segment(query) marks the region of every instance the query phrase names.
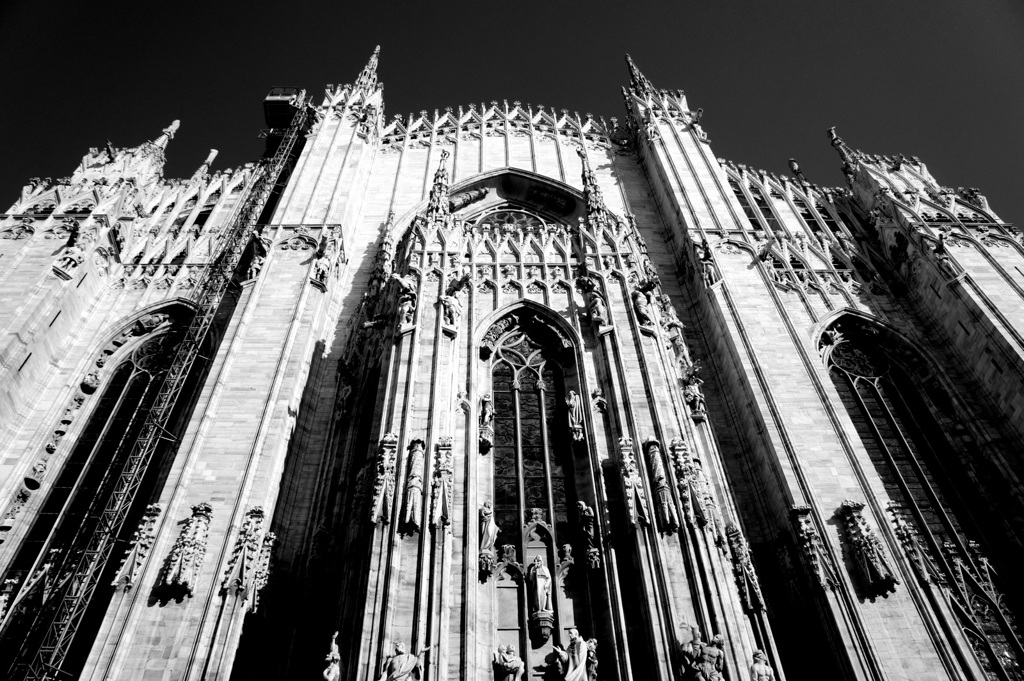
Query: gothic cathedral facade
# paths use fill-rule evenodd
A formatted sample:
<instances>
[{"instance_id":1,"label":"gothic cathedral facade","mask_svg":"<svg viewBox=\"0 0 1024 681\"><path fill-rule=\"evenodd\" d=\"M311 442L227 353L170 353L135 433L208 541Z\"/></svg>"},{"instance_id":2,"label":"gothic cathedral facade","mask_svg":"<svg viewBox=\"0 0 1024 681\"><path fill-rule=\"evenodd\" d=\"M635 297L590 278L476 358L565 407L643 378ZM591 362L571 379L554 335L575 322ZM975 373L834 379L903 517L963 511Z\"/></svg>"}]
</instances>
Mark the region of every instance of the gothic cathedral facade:
<instances>
[{"instance_id":1,"label":"gothic cathedral facade","mask_svg":"<svg viewBox=\"0 0 1024 681\"><path fill-rule=\"evenodd\" d=\"M266 679L512 681L1020 680L1024 656L1015 616L1024 611L1020 566L1024 523L1024 246L1019 232L996 216L979 190L943 188L919 159L862 153L828 131L848 183L836 189L811 184L793 160L788 178L716 158L700 116L681 91L656 89L630 59L623 123L505 101L385 120L375 53L353 84L327 87L322 98L282 87L266 97L267 151L259 162L211 173L214 152L189 179L164 179L162 163L178 122L138 148L93 148L67 178L31 180L0 223L0 678L173 681Z\"/></svg>"}]
</instances>

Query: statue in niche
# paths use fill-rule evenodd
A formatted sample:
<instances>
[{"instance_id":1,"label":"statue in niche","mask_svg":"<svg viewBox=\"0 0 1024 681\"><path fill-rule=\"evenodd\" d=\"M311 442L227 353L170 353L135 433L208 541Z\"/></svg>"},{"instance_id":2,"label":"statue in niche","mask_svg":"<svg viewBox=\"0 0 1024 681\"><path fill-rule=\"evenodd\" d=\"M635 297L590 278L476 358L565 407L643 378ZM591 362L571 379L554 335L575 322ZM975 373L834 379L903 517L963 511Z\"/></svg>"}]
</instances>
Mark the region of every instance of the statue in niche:
<instances>
[{"instance_id":1,"label":"statue in niche","mask_svg":"<svg viewBox=\"0 0 1024 681\"><path fill-rule=\"evenodd\" d=\"M337 642L338 631L332 635L329 653L325 661L329 664L322 674L325 681L339 681L341 675L340 666L340 654Z\"/></svg>"},{"instance_id":2,"label":"statue in niche","mask_svg":"<svg viewBox=\"0 0 1024 681\"><path fill-rule=\"evenodd\" d=\"M638 322L641 326L645 326L649 327L654 325L654 321L651 312L648 295L640 290L635 290L631 295L634 309Z\"/></svg>"},{"instance_id":3,"label":"statue in niche","mask_svg":"<svg viewBox=\"0 0 1024 681\"><path fill-rule=\"evenodd\" d=\"M650 463L659 519L665 532L672 533L678 527L673 508L673 501L671 495L669 482L662 457L660 443L654 439L647 443L647 452Z\"/></svg>"},{"instance_id":4,"label":"statue in niche","mask_svg":"<svg viewBox=\"0 0 1024 681\"><path fill-rule=\"evenodd\" d=\"M684 380L684 398L691 411L691 415L702 415L706 414L706 408L705 399L699 386L704 382L696 375L696 371L692 371Z\"/></svg>"},{"instance_id":5,"label":"statue in niche","mask_svg":"<svg viewBox=\"0 0 1024 681\"><path fill-rule=\"evenodd\" d=\"M549 637L554 619L552 600L552 576L542 557L538 554L528 568L526 576L529 588L530 619L536 626L541 638L545 640Z\"/></svg>"},{"instance_id":6,"label":"statue in niche","mask_svg":"<svg viewBox=\"0 0 1024 681\"><path fill-rule=\"evenodd\" d=\"M583 413L582 400L578 393L573 390L569 390L566 400L570 428L574 441L582 441L584 436L583 427Z\"/></svg>"},{"instance_id":7,"label":"statue in niche","mask_svg":"<svg viewBox=\"0 0 1024 681\"><path fill-rule=\"evenodd\" d=\"M409 467L407 475L406 492L406 512L405 521L409 526L414 527L418 530L421 528L422 516L424 444L421 440L414 440L410 446Z\"/></svg>"},{"instance_id":8,"label":"statue in niche","mask_svg":"<svg viewBox=\"0 0 1024 681\"><path fill-rule=\"evenodd\" d=\"M674 329L679 329L680 336L685 327L678 317L676 313L670 297L666 294L662 294L658 299L662 312L662 323L666 330L671 331Z\"/></svg>"},{"instance_id":9,"label":"statue in niche","mask_svg":"<svg viewBox=\"0 0 1024 681\"><path fill-rule=\"evenodd\" d=\"M580 637L577 628L568 628L569 643L565 649L558 645L554 645L554 650L558 657L559 669L562 675L563 681L588 681L589 647L582 637Z\"/></svg>"},{"instance_id":10,"label":"statue in niche","mask_svg":"<svg viewBox=\"0 0 1024 681\"><path fill-rule=\"evenodd\" d=\"M398 311L399 320L401 324L407 324L412 323L416 305L417 297L415 277L412 274L401 276L396 273L392 273L390 278L397 283L400 292L398 298L399 302Z\"/></svg>"},{"instance_id":11,"label":"statue in niche","mask_svg":"<svg viewBox=\"0 0 1024 681\"><path fill-rule=\"evenodd\" d=\"M700 641L699 631L695 631L694 641L691 641L690 647L692 658L690 666L691 677L696 681L723 681L723 674L725 657L724 652L724 638L720 635L715 635L709 644Z\"/></svg>"},{"instance_id":12,"label":"statue in niche","mask_svg":"<svg viewBox=\"0 0 1024 681\"><path fill-rule=\"evenodd\" d=\"M587 301L587 308L591 318L596 324L601 325L607 324L607 309L605 301L597 291L592 289L586 293Z\"/></svg>"},{"instance_id":13,"label":"statue in niche","mask_svg":"<svg viewBox=\"0 0 1024 681\"><path fill-rule=\"evenodd\" d=\"M601 562L600 553L597 547L594 510L584 502L580 501L577 504L580 528L586 550L588 566L593 569L600 568Z\"/></svg>"},{"instance_id":14,"label":"statue in niche","mask_svg":"<svg viewBox=\"0 0 1024 681\"><path fill-rule=\"evenodd\" d=\"M587 661L586 665L588 681L597 681L597 671L598 661L596 653L597 645L597 638L591 638L587 640Z\"/></svg>"},{"instance_id":15,"label":"statue in niche","mask_svg":"<svg viewBox=\"0 0 1024 681\"><path fill-rule=\"evenodd\" d=\"M480 414L480 427L490 427L494 417L494 411L492 401L490 394L486 394L481 397Z\"/></svg>"},{"instance_id":16,"label":"statue in niche","mask_svg":"<svg viewBox=\"0 0 1024 681\"><path fill-rule=\"evenodd\" d=\"M249 279L255 279L259 274L263 267L265 261L265 257L266 256L254 253L249 266L247 277Z\"/></svg>"},{"instance_id":17,"label":"statue in niche","mask_svg":"<svg viewBox=\"0 0 1024 681\"><path fill-rule=\"evenodd\" d=\"M752 681L774 681L775 676L772 668L768 662L767 656L763 650L756 650L753 655L753 661L750 670L750 677Z\"/></svg>"},{"instance_id":18,"label":"statue in niche","mask_svg":"<svg viewBox=\"0 0 1024 681\"><path fill-rule=\"evenodd\" d=\"M490 575L493 571L497 562L494 549L495 543L500 529L493 520L493 510L491 500L486 500L480 510L479 515L480 532L479 565L480 571L486 575Z\"/></svg>"},{"instance_id":19,"label":"statue in niche","mask_svg":"<svg viewBox=\"0 0 1024 681\"><path fill-rule=\"evenodd\" d=\"M462 313L462 306L456 295L444 295L439 298L439 302L442 306L444 323L449 326L456 326Z\"/></svg>"},{"instance_id":20,"label":"statue in niche","mask_svg":"<svg viewBox=\"0 0 1024 681\"><path fill-rule=\"evenodd\" d=\"M495 681L519 681L524 671L524 662L515 652L514 646L509 645L499 646L493 657L493 662L495 677Z\"/></svg>"},{"instance_id":21,"label":"statue in niche","mask_svg":"<svg viewBox=\"0 0 1024 681\"><path fill-rule=\"evenodd\" d=\"M379 681L406 681L420 678L422 669L422 655L428 651L431 646L424 648L414 655L406 653L404 643L396 643L395 652L385 663Z\"/></svg>"}]
</instances>

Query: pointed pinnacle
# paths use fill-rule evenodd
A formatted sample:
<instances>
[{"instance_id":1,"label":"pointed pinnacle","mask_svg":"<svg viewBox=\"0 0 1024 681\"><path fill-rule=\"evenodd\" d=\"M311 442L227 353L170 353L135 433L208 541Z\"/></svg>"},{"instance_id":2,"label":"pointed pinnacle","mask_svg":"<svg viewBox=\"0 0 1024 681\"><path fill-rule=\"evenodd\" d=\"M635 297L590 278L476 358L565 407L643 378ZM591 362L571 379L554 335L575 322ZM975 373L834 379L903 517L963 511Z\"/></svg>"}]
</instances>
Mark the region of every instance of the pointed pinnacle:
<instances>
[{"instance_id":1,"label":"pointed pinnacle","mask_svg":"<svg viewBox=\"0 0 1024 681\"><path fill-rule=\"evenodd\" d=\"M180 125L180 121L176 119L167 128L163 129L161 134L157 139L153 141L153 145L160 148L166 148L167 144L174 136Z\"/></svg>"}]
</instances>

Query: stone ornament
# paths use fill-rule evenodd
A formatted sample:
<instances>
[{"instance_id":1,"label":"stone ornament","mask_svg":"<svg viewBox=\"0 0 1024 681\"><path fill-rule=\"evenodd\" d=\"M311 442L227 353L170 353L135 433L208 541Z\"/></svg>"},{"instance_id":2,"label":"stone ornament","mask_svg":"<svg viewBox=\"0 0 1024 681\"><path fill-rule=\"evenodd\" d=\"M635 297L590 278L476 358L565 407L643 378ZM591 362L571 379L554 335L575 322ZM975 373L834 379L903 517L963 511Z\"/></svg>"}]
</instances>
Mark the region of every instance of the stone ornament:
<instances>
[{"instance_id":1,"label":"stone ornament","mask_svg":"<svg viewBox=\"0 0 1024 681\"><path fill-rule=\"evenodd\" d=\"M864 503L850 500L844 500L838 513L843 521L852 552L852 556L861 582L866 591L875 595L883 595L895 591L895 587L899 582L895 575L883 550L881 541L863 514Z\"/></svg>"},{"instance_id":2,"label":"stone ornament","mask_svg":"<svg viewBox=\"0 0 1024 681\"><path fill-rule=\"evenodd\" d=\"M753 659L750 669L750 675L751 681L774 681L775 675L773 670L768 661L766 653L762 650L756 650L753 655Z\"/></svg>"},{"instance_id":3,"label":"stone ornament","mask_svg":"<svg viewBox=\"0 0 1024 681\"><path fill-rule=\"evenodd\" d=\"M444 527L450 525L453 515L453 455L452 450L453 438L449 436L442 436L437 446L436 460L432 486L432 498L431 523L432 527Z\"/></svg>"},{"instance_id":4,"label":"stone ornament","mask_svg":"<svg viewBox=\"0 0 1024 681\"><path fill-rule=\"evenodd\" d=\"M341 676L340 661L340 652L337 643L338 632L334 632L331 640L329 652L325 660L327 666L322 674L324 681L339 681Z\"/></svg>"},{"instance_id":5,"label":"stone ornament","mask_svg":"<svg viewBox=\"0 0 1024 681\"><path fill-rule=\"evenodd\" d=\"M554 651L557 656L557 662L558 670L563 681L596 681L596 648L597 644L596 639L584 640L576 628L572 627L568 629L567 633L569 640L565 649L555 644Z\"/></svg>"},{"instance_id":6,"label":"stone ornament","mask_svg":"<svg viewBox=\"0 0 1024 681\"><path fill-rule=\"evenodd\" d=\"M479 443L479 449L481 454L487 454L493 446L493 439L494 435L493 428L494 412L492 399L490 394L485 394L480 399L479 433L478 437Z\"/></svg>"},{"instance_id":7,"label":"stone ornament","mask_svg":"<svg viewBox=\"0 0 1024 681\"><path fill-rule=\"evenodd\" d=\"M395 487L395 459L398 436L392 432L387 432L380 442L377 458L377 468L371 504L371 522L375 524L379 522L386 524L390 523Z\"/></svg>"},{"instance_id":8,"label":"stone ornament","mask_svg":"<svg viewBox=\"0 0 1024 681\"><path fill-rule=\"evenodd\" d=\"M500 530L493 518L493 510L491 500L486 500L480 510L479 515L480 538L479 547L479 571L485 579L493 573L497 564L497 559L495 553L495 543Z\"/></svg>"},{"instance_id":9,"label":"stone ornament","mask_svg":"<svg viewBox=\"0 0 1024 681\"><path fill-rule=\"evenodd\" d=\"M553 597L552 593L553 581L551 573L542 557L538 554L527 568L526 577L528 587L530 623L541 640L547 640L550 636L554 621Z\"/></svg>"},{"instance_id":10,"label":"stone ornament","mask_svg":"<svg viewBox=\"0 0 1024 681\"><path fill-rule=\"evenodd\" d=\"M651 480L654 490L656 505L657 518L663 532L670 534L674 533L679 526L674 502L671 492L671 488L666 471L660 442L652 438L643 445L650 467Z\"/></svg>"},{"instance_id":11,"label":"stone ornament","mask_svg":"<svg viewBox=\"0 0 1024 681\"><path fill-rule=\"evenodd\" d=\"M641 290L634 290L631 295L632 302L637 321L642 327L654 328L654 320L651 309L650 304L649 294Z\"/></svg>"},{"instance_id":12,"label":"stone ornament","mask_svg":"<svg viewBox=\"0 0 1024 681\"><path fill-rule=\"evenodd\" d=\"M633 452L633 442L631 438L624 436L619 438L620 467L625 498L627 506L627 520L631 526L644 525L650 525L647 507L646 495L637 468Z\"/></svg>"},{"instance_id":13,"label":"stone ornament","mask_svg":"<svg viewBox=\"0 0 1024 681\"><path fill-rule=\"evenodd\" d=\"M394 272L391 276L391 281L396 282L399 291L398 296L398 311L397 315L400 324L405 325L413 322L418 297L417 290L417 282L414 274L408 274L403 277Z\"/></svg>"},{"instance_id":14,"label":"stone ornament","mask_svg":"<svg viewBox=\"0 0 1024 681\"><path fill-rule=\"evenodd\" d=\"M129 546L112 583L115 590L128 592L134 586L141 572L143 566L155 541L155 528L157 519L162 511L161 507L157 504L150 504L146 508L138 527L131 540Z\"/></svg>"},{"instance_id":15,"label":"stone ornament","mask_svg":"<svg viewBox=\"0 0 1024 681\"><path fill-rule=\"evenodd\" d=\"M723 673L725 660L724 647L724 637L716 634L709 643L703 641L700 630L693 626L691 640L682 648L684 669L682 676L697 681L725 681Z\"/></svg>"},{"instance_id":16,"label":"stone ornament","mask_svg":"<svg viewBox=\"0 0 1024 681\"><path fill-rule=\"evenodd\" d=\"M570 431L574 441L582 441L584 438L583 421L583 411L582 400L577 392L569 389L566 401Z\"/></svg>"},{"instance_id":17,"label":"stone ornament","mask_svg":"<svg viewBox=\"0 0 1024 681\"><path fill-rule=\"evenodd\" d=\"M409 446L408 465L405 494L406 506L404 521L407 527L419 531L422 526L422 513L424 462L425 443L421 440L414 440Z\"/></svg>"},{"instance_id":18,"label":"stone ornament","mask_svg":"<svg viewBox=\"0 0 1024 681\"><path fill-rule=\"evenodd\" d=\"M269 570L270 551L274 540L273 534L269 532L270 546L265 546L263 533L265 518L265 513L262 507L256 506L247 511L244 521L235 542L222 582L222 591L252 603L254 594L262 588ZM260 565L265 560L268 565Z\"/></svg>"},{"instance_id":19,"label":"stone ornament","mask_svg":"<svg viewBox=\"0 0 1024 681\"><path fill-rule=\"evenodd\" d=\"M204 502L191 507L192 514L186 522L174 544L168 557L162 584L166 587L179 589L189 596L194 594L200 572L206 555L209 527L212 517L212 506Z\"/></svg>"},{"instance_id":20,"label":"stone ornament","mask_svg":"<svg viewBox=\"0 0 1024 681\"><path fill-rule=\"evenodd\" d=\"M822 588L826 590L835 590L839 584L836 567L830 553L826 551L825 546L818 532L811 514L811 509L807 506L796 506L791 511L791 516L795 525L797 537L803 560L810 573Z\"/></svg>"},{"instance_id":21,"label":"stone ornament","mask_svg":"<svg viewBox=\"0 0 1024 681\"><path fill-rule=\"evenodd\" d=\"M742 603L748 612L762 611L765 607L759 581L751 560L749 545L739 528L731 524L726 527L726 533L732 555L734 572Z\"/></svg>"},{"instance_id":22,"label":"stone ornament","mask_svg":"<svg viewBox=\"0 0 1024 681\"><path fill-rule=\"evenodd\" d=\"M584 502L580 501L577 506L580 530L585 548L587 564L592 569L599 569L601 566L601 559L600 552L597 545L595 519L594 510Z\"/></svg>"},{"instance_id":23,"label":"stone ornament","mask_svg":"<svg viewBox=\"0 0 1024 681\"><path fill-rule=\"evenodd\" d=\"M396 643L394 650L394 654L385 661L381 674L378 681L407 681L420 678L422 671L422 657L432 646L428 646L413 654L407 653L404 644Z\"/></svg>"},{"instance_id":24,"label":"stone ornament","mask_svg":"<svg viewBox=\"0 0 1024 681\"><path fill-rule=\"evenodd\" d=\"M519 681L523 674L525 666L522 658L516 655L514 647L510 645L498 646L498 647L492 658L492 662L494 669L494 675L495 681Z\"/></svg>"}]
</instances>

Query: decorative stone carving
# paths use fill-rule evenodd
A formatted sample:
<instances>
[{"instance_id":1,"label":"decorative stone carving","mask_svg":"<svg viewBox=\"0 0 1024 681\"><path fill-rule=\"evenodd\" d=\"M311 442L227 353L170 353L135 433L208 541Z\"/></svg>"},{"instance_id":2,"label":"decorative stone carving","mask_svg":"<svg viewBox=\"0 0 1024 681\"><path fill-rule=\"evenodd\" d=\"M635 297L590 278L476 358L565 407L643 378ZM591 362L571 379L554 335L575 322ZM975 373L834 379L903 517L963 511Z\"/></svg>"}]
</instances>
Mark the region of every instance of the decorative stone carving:
<instances>
[{"instance_id":1,"label":"decorative stone carving","mask_svg":"<svg viewBox=\"0 0 1024 681\"><path fill-rule=\"evenodd\" d=\"M703 641L699 628L693 627L691 640L683 646L684 670L683 678L690 678L701 681L723 681L723 675L725 658L724 651L724 638L720 635L715 635L709 644Z\"/></svg>"},{"instance_id":2,"label":"decorative stone carving","mask_svg":"<svg viewBox=\"0 0 1024 681\"><path fill-rule=\"evenodd\" d=\"M595 388L591 394L592 408L596 411L603 413L607 410L607 401L602 390L599 388Z\"/></svg>"},{"instance_id":3,"label":"decorative stone carving","mask_svg":"<svg viewBox=\"0 0 1024 681\"><path fill-rule=\"evenodd\" d=\"M81 384L81 390L86 394L92 394L96 390L100 383L99 375L95 372L92 372L84 378Z\"/></svg>"},{"instance_id":4,"label":"decorative stone carving","mask_svg":"<svg viewBox=\"0 0 1024 681\"><path fill-rule=\"evenodd\" d=\"M146 508L138 527L131 540L129 546L112 583L115 590L128 591L135 585L144 564L155 541L155 528L156 522L162 510L158 504L150 504Z\"/></svg>"},{"instance_id":5,"label":"decorative stone carving","mask_svg":"<svg viewBox=\"0 0 1024 681\"><path fill-rule=\"evenodd\" d=\"M791 511L791 516L795 525L797 537L801 551L802 558L809 572L822 588L828 590L837 589L838 583L836 567L830 553L826 549L813 520L810 507L806 506L796 506Z\"/></svg>"},{"instance_id":6,"label":"decorative stone carving","mask_svg":"<svg viewBox=\"0 0 1024 681\"><path fill-rule=\"evenodd\" d=\"M175 542L168 557L162 582L164 586L179 589L188 595L193 595L206 553L209 527L212 517L212 507L207 503L200 503L191 508L192 514L185 524Z\"/></svg>"},{"instance_id":7,"label":"decorative stone carving","mask_svg":"<svg viewBox=\"0 0 1024 681\"><path fill-rule=\"evenodd\" d=\"M399 642L395 644L394 654L385 661L379 681L408 681L420 678L422 670L422 655L429 650L431 646L424 647L414 655L406 652L404 644Z\"/></svg>"},{"instance_id":8,"label":"decorative stone carving","mask_svg":"<svg viewBox=\"0 0 1024 681\"><path fill-rule=\"evenodd\" d=\"M398 436L392 432L387 432L380 442L377 458L377 468L371 504L371 520L374 524L378 522L389 523L391 519L391 512L395 488L395 458Z\"/></svg>"},{"instance_id":9,"label":"decorative stone carving","mask_svg":"<svg viewBox=\"0 0 1024 681\"><path fill-rule=\"evenodd\" d=\"M573 390L569 390L566 400L570 432L571 432L574 441L582 441L584 438L583 423L583 413L582 400L578 393Z\"/></svg>"},{"instance_id":10,"label":"decorative stone carving","mask_svg":"<svg viewBox=\"0 0 1024 681\"><path fill-rule=\"evenodd\" d=\"M67 279L71 279L71 272L81 264L84 260L84 254L81 249L76 246L67 246L56 261L53 268L55 274L60 278Z\"/></svg>"},{"instance_id":11,"label":"decorative stone carving","mask_svg":"<svg viewBox=\"0 0 1024 681\"><path fill-rule=\"evenodd\" d=\"M323 673L324 681L339 681L341 675L340 662L340 652L337 643L338 632L334 632L331 640L329 652L325 660L327 666Z\"/></svg>"},{"instance_id":12,"label":"decorative stone carving","mask_svg":"<svg viewBox=\"0 0 1024 681\"><path fill-rule=\"evenodd\" d=\"M764 602L758 578L751 561L749 545L739 528L731 524L726 527L726 533L732 555L734 573L739 593L745 609L749 612L754 612L764 610Z\"/></svg>"},{"instance_id":13,"label":"decorative stone carving","mask_svg":"<svg viewBox=\"0 0 1024 681\"><path fill-rule=\"evenodd\" d=\"M557 645L553 647L558 659L558 668L563 681L589 681L588 672L588 665L591 649L580 635L576 627L568 628L567 634L569 640L566 648ZM596 649L596 640L594 648Z\"/></svg>"},{"instance_id":14,"label":"decorative stone carving","mask_svg":"<svg viewBox=\"0 0 1024 681\"><path fill-rule=\"evenodd\" d=\"M643 327L654 327L654 321L650 306L650 300L648 294L640 290L634 290L631 295L631 299L638 323Z\"/></svg>"},{"instance_id":15,"label":"decorative stone carving","mask_svg":"<svg viewBox=\"0 0 1024 681\"><path fill-rule=\"evenodd\" d=\"M528 586L530 623L541 640L547 640L550 636L554 621L553 598L553 581L551 573L542 557L537 555L527 568L526 578Z\"/></svg>"},{"instance_id":16,"label":"decorative stone carving","mask_svg":"<svg viewBox=\"0 0 1024 681\"><path fill-rule=\"evenodd\" d=\"M890 565L883 549L881 541L863 514L864 503L845 499L839 510L839 516L843 521L852 552L852 557L864 589L871 594L882 595L895 591L895 587L899 582Z\"/></svg>"},{"instance_id":17,"label":"decorative stone carving","mask_svg":"<svg viewBox=\"0 0 1024 681\"><path fill-rule=\"evenodd\" d=\"M682 378L683 386L683 396L690 410L691 418L696 422L703 422L706 418L706 403L700 386L704 383L696 374L700 369L698 362L687 365L684 370Z\"/></svg>"},{"instance_id":18,"label":"decorative stone carving","mask_svg":"<svg viewBox=\"0 0 1024 681\"><path fill-rule=\"evenodd\" d=\"M436 461L432 485L432 500L431 523L433 527L450 525L453 515L453 457L452 448L453 438L449 436L442 436L437 446Z\"/></svg>"},{"instance_id":19,"label":"decorative stone carving","mask_svg":"<svg viewBox=\"0 0 1024 681\"><path fill-rule=\"evenodd\" d=\"M493 509L491 501L487 499L479 511L479 529L480 533L479 550L479 570L483 578L489 577L493 572L497 563L495 552L495 543L500 530L493 518Z\"/></svg>"},{"instance_id":20,"label":"decorative stone carving","mask_svg":"<svg viewBox=\"0 0 1024 681\"><path fill-rule=\"evenodd\" d=\"M222 582L222 588L226 593L246 599L253 584L253 579L256 567L256 563L259 557L265 517L262 507L256 506L247 511L246 515L235 541L231 557L228 562Z\"/></svg>"},{"instance_id":21,"label":"decorative stone carving","mask_svg":"<svg viewBox=\"0 0 1024 681\"><path fill-rule=\"evenodd\" d=\"M494 412L492 400L490 394L484 394L480 399L479 433L478 435L480 454L487 454L493 446L493 439L494 435L493 428Z\"/></svg>"},{"instance_id":22,"label":"decorative stone carving","mask_svg":"<svg viewBox=\"0 0 1024 681\"><path fill-rule=\"evenodd\" d=\"M591 569L598 569L601 565L601 561L600 552L597 545L594 509L581 500L577 505L578 515L580 530L586 553L586 557L588 565Z\"/></svg>"},{"instance_id":23,"label":"decorative stone carving","mask_svg":"<svg viewBox=\"0 0 1024 681\"><path fill-rule=\"evenodd\" d=\"M670 483L666 471L660 442L655 439L650 439L643 446L648 459L656 505L657 517L663 532L674 533L678 526L674 501L672 497Z\"/></svg>"},{"instance_id":24,"label":"decorative stone carving","mask_svg":"<svg viewBox=\"0 0 1024 681\"><path fill-rule=\"evenodd\" d=\"M769 664L767 656L765 652L761 650L756 650L753 655L753 658L750 670L750 677L751 681L774 681L775 677L774 671Z\"/></svg>"},{"instance_id":25,"label":"decorative stone carving","mask_svg":"<svg viewBox=\"0 0 1024 681\"><path fill-rule=\"evenodd\" d=\"M408 448L408 461L405 496L405 513L404 520L407 527L420 530L422 526L422 509L425 442L418 439L412 441Z\"/></svg>"},{"instance_id":26,"label":"decorative stone carving","mask_svg":"<svg viewBox=\"0 0 1024 681\"><path fill-rule=\"evenodd\" d=\"M645 490L638 472L633 452L633 442L631 438L624 436L619 438L620 467L629 524L635 527L638 523L642 525L648 525L649 521Z\"/></svg>"},{"instance_id":27,"label":"decorative stone carving","mask_svg":"<svg viewBox=\"0 0 1024 681\"><path fill-rule=\"evenodd\" d=\"M399 288L398 301L398 318L400 324L407 324L412 323L416 307L418 295L416 291L416 283L414 274L408 274L403 277L395 273L391 275L391 280L396 282Z\"/></svg>"},{"instance_id":28,"label":"decorative stone carving","mask_svg":"<svg viewBox=\"0 0 1024 681\"><path fill-rule=\"evenodd\" d=\"M519 681L523 674L524 670L524 662L515 652L514 646L509 645L499 646L493 656L493 664L495 681Z\"/></svg>"}]
</instances>

